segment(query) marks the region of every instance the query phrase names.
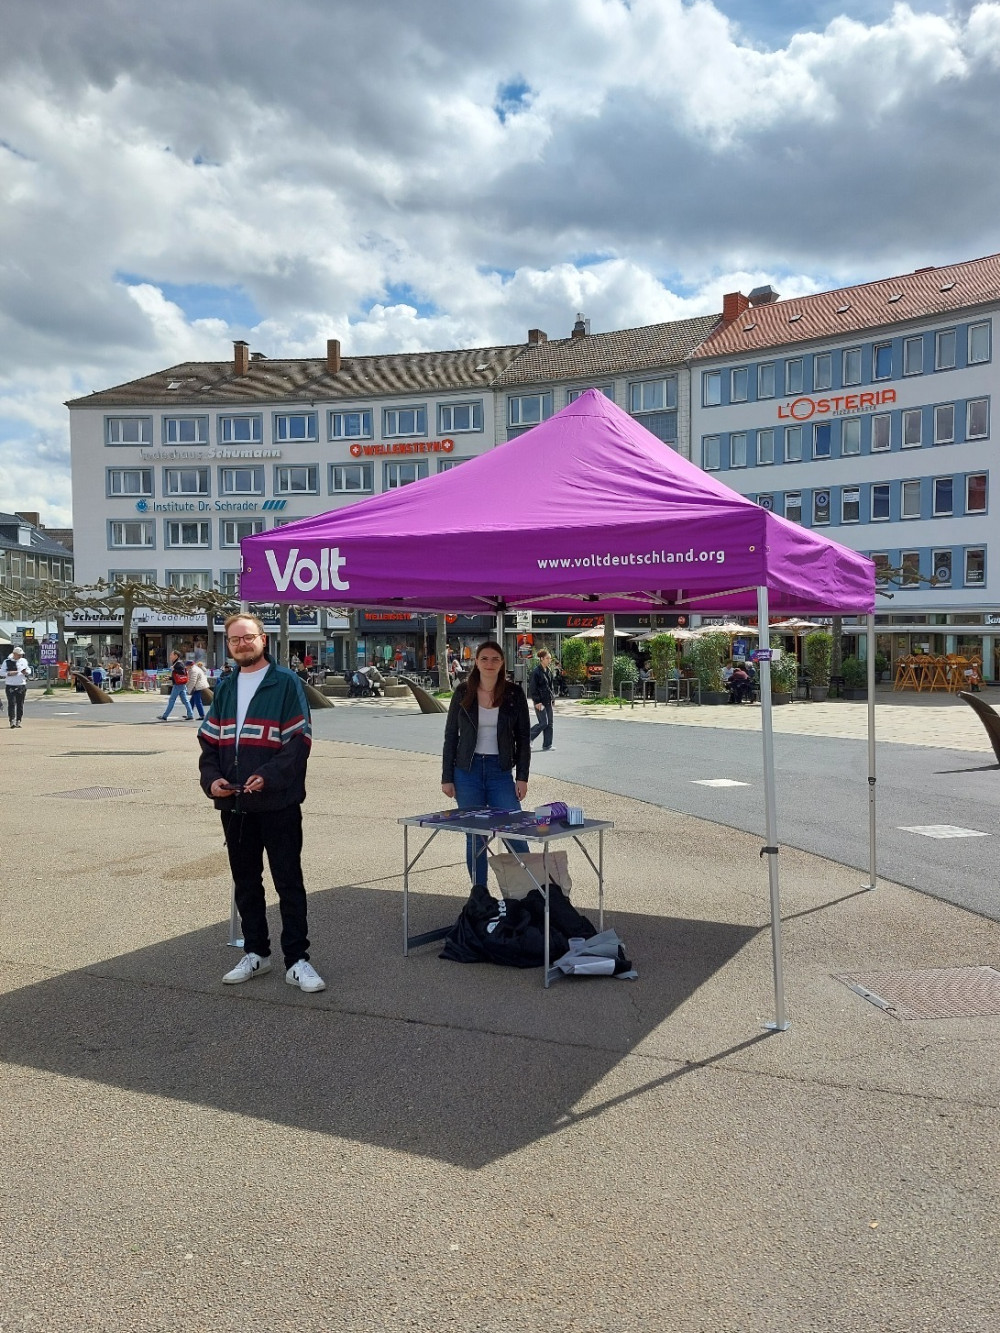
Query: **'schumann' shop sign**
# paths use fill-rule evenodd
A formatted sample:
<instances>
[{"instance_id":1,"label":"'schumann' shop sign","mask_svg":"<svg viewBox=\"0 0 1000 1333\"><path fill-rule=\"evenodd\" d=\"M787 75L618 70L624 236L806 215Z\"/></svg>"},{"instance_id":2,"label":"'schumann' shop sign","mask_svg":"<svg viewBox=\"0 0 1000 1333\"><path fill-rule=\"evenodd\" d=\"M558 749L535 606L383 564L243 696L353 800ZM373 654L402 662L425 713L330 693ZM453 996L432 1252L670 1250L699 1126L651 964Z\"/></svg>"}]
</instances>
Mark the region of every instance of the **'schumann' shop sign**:
<instances>
[{"instance_id":1,"label":"'schumann' shop sign","mask_svg":"<svg viewBox=\"0 0 1000 1333\"><path fill-rule=\"evenodd\" d=\"M779 405L777 415L779 420L807 421L814 416L841 415L872 411L879 407L896 402L896 392L893 388L876 391L819 398L802 396Z\"/></svg>"}]
</instances>

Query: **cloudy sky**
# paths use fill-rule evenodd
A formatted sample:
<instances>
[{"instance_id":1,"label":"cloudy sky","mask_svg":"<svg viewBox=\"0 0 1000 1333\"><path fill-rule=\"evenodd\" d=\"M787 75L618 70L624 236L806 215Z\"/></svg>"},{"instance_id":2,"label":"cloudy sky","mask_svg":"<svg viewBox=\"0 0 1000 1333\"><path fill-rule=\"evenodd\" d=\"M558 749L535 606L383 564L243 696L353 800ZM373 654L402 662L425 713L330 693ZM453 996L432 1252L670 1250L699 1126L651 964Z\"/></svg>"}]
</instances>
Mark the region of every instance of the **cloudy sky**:
<instances>
[{"instance_id":1,"label":"cloudy sky","mask_svg":"<svg viewBox=\"0 0 1000 1333\"><path fill-rule=\"evenodd\" d=\"M67 399L192 358L226 360L237 337L269 355L321 356L328 336L340 337L346 354L522 341L531 325L565 337L579 309L598 331L717 310L724 292L769 281L785 296L1000 251L1000 1L774 0L380 0L43 0L0 0L0 510L38 510L54 526L71 523Z\"/></svg>"}]
</instances>

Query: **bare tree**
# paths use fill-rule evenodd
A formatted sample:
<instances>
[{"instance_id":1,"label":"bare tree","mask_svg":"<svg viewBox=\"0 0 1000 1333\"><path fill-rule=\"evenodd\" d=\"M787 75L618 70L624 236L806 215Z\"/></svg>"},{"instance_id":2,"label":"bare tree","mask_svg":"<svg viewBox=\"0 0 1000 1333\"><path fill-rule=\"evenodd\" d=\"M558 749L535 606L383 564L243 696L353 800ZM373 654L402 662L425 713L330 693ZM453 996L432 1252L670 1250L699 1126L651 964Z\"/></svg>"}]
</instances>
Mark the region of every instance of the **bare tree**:
<instances>
[{"instance_id":1,"label":"bare tree","mask_svg":"<svg viewBox=\"0 0 1000 1333\"><path fill-rule=\"evenodd\" d=\"M604 615L604 631L602 661L602 674L601 691L603 696L611 698L614 694L615 622L615 614L609 612Z\"/></svg>"}]
</instances>

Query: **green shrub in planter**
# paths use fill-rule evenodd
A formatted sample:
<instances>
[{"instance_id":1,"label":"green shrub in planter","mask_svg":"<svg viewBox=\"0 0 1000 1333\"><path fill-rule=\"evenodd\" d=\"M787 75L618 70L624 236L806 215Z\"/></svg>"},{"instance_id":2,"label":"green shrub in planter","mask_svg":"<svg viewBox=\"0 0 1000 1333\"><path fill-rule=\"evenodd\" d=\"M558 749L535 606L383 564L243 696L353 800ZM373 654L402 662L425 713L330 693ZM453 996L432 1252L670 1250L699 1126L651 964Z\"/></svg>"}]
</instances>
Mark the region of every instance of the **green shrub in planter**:
<instances>
[{"instance_id":1,"label":"green shrub in planter","mask_svg":"<svg viewBox=\"0 0 1000 1333\"><path fill-rule=\"evenodd\" d=\"M568 638L561 643L561 662L563 673L570 684L582 684L585 679L585 668L588 650L588 641L582 639Z\"/></svg>"},{"instance_id":2,"label":"green shrub in planter","mask_svg":"<svg viewBox=\"0 0 1000 1333\"><path fill-rule=\"evenodd\" d=\"M876 652L875 657L875 672L877 680L885 676L890 670L890 662L886 655L880 652Z\"/></svg>"},{"instance_id":3,"label":"green shrub in planter","mask_svg":"<svg viewBox=\"0 0 1000 1333\"><path fill-rule=\"evenodd\" d=\"M798 677L798 662L793 654L784 653L781 658L771 663L771 672L772 690L777 692L793 694L796 688Z\"/></svg>"},{"instance_id":4,"label":"green shrub in planter","mask_svg":"<svg viewBox=\"0 0 1000 1333\"><path fill-rule=\"evenodd\" d=\"M867 686L867 664L856 657L847 657L842 663L841 673L843 677L845 688L849 690L864 690Z\"/></svg>"},{"instance_id":5,"label":"green shrub in planter","mask_svg":"<svg viewBox=\"0 0 1000 1333\"><path fill-rule=\"evenodd\" d=\"M615 655L613 662L613 685L616 693L623 682L638 683L638 667L634 659L627 654Z\"/></svg>"},{"instance_id":6,"label":"green shrub in planter","mask_svg":"<svg viewBox=\"0 0 1000 1333\"><path fill-rule=\"evenodd\" d=\"M812 687L828 687L829 683L833 641L831 633L824 631L814 631L805 638L805 654L807 670Z\"/></svg>"},{"instance_id":7,"label":"green shrub in planter","mask_svg":"<svg viewBox=\"0 0 1000 1333\"><path fill-rule=\"evenodd\" d=\"M731 644L728 634L710 632L690 640L690 654L695 674L698 680L702 693L723 693L721 671L723 664L730 656Z\"/></svg>"},{"instance_id":8,"label":"green shrub in planter","mask_svg":"<svg viewBox=\"0 0 1000 1333\"><path fill-rule=\"evenodd\" d=\"M661 633L652 637L647 644L653 676L657 685L664 686L671 675L676 666L676 642L673 636L667 633Z\"/></svg>"}]
</instances>

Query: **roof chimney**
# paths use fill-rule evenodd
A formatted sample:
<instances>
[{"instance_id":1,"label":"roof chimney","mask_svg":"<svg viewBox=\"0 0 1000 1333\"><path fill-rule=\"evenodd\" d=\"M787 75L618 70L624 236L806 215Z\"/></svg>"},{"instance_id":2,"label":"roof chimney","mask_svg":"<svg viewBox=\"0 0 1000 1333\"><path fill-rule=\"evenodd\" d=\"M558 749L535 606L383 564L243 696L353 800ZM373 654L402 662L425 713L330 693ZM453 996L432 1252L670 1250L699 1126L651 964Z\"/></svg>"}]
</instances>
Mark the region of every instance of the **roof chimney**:
<instances>
[{"instance_id":1,"label":"roof chimney","mask_svg":"<svg viewBox=\"0 0 1000 1333\"><path fill-rule=\"evenodd\" d=\"M331 338L327 340L327 354L326 361L328 370L331 374L335 374L339 372L341 368L341 345L339 340Z\"/></svg>"},{"instance_id":2,"label":"roof chimney","mask_svg":"<svg viewBox=\"0 0 1000 1333\"><path fill-rule=\"evenodd\" d=\"M529 329L527 341L529 345L539 345L547 342L547 334L539 328Z\"/></svg>"},{"instance_id":3,"label":"roof chimney","mask_svg":"<svg viewBox=\"0 0 1000 1333\"><path fill-rule=\"evenodd\" d=\"M584 317L581 313L577 313L577 318L572 330L571 337L574 339L582 338L588 335L590 331L590 321Z\"/></svg>"},{"instance_id":4,"label":"roof chimney","mask_svg":"<svg viewBox=\"0 0 1000 1333\"><path fill-rule=\"evenodd\" d=\"M30 524L36 528L41 528L39 512L23 511L16 511L16 517Z\"/></svg>"},{"instance_id":5,"label":"roof chimney","mask_svg":"<svg viewBox=\"0 0 1000 1333\"><path fill-rule=\"evenodd\" d=\"M236 340L234 343L234 371L237 376L243 376L248 373L250 358L249 345L244 340Z\"/></svg>"},{"instance_id":6,"label":"roof chimney","mask_svg":"<svg viewBox=\"0 0 1000 1333\"><path fill-rule=\"evenodd\" d=\"M750 305L749 299L740 292L724 294L723 303L723 323L728 325L741 315Z\"/></svg>"}]
</instances>

